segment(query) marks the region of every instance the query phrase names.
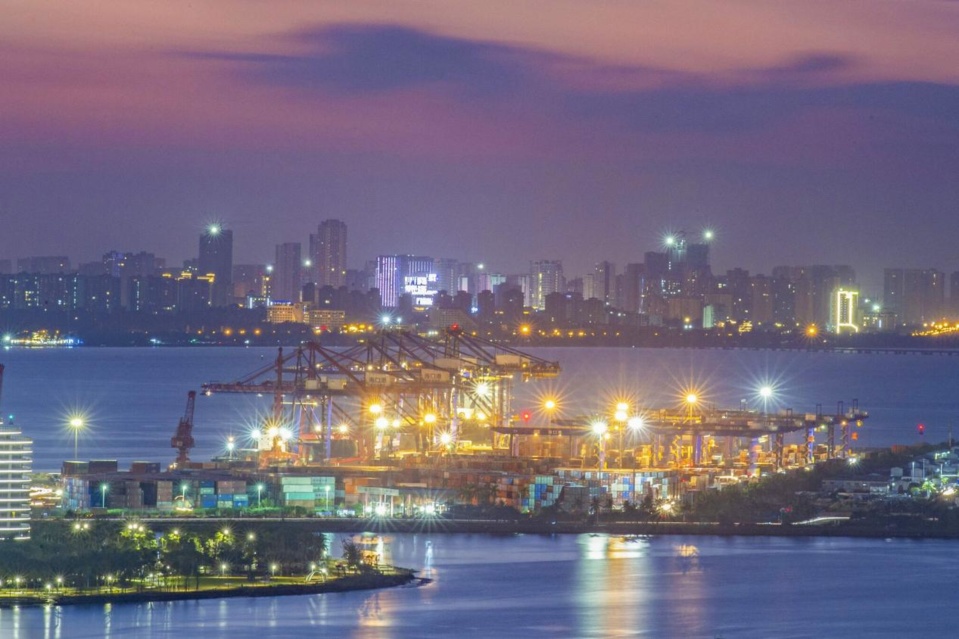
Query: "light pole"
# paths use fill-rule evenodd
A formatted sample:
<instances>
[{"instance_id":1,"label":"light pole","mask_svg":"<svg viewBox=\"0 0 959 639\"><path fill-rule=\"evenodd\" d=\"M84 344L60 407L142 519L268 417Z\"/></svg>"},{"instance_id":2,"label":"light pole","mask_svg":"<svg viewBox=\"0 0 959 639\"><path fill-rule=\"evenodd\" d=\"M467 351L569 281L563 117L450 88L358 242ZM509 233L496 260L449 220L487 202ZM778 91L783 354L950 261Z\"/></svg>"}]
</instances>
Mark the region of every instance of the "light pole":
<instances>
[{"instance_id":1,"label":"light pole","mask_svg":"<svg viewBox=\"0 0 959 639\"><path fill-rule=\"evenodd\" d=\"M768 412L768 402L773 394L773 389L769 386L764 386L759 389L759 394L762 399L763 405L763 411L764 419Z\"/></svg>"},{"instance_id":2,"label":"light pole","mask_svg":"<svg viewBox=\"0 0 959 639\"><path fill-rule=\"evenodd\" d=\"M73 429L74 433L75 444L74 449L74 460L78 460L78 437L79 431L84 427L84 421L80 416L76 416L71 418L69 422L70 427Z\"/></svg>"},{"instance_id":3,"label":"light pole","mask_svg":"<svg viewBox=\"0 0 959 639\"><path fill-rule=\"evenodd\" d=\"M636 458L635 451L638 446L637 436L644 426L643 418L638 416L632 416L627 421L627 427L630 432L631 439L632 437L634 454L633 459L633 468L636 468Z\"/></svg>"},{"instance_id":4,"label":"light pole","mask_svg":"<svg viewBox=\"0 0 959 639\"><path fill-rule=\"evenodd\" d=\"M383 416L376 417L375 424L379 446L378 457L381 461L383 458L383 437L389 426L390 422L387 418Z\"/></svg>"},{"instance_id":5,"label":"light pole","mask_svg":"<svg viewBox=\"0 0 959 639\"><path fill-rule=\"evenodd\" d=\"M373 431L371 434L371 445L369 459L373 459L376 452L376 442L377 436L376 432L379 428L380 419L383 419L382 415L383 411L383 406L378 403L373 403L369 405L368 410L373 420Z\"/></svg>"},{"instance_id":6,"label":"light pole","mask_svg":"<svg viewBox=\"0 0 959 639\"><path fill-rule=\"evenodd\" d=\"M694 413L694 408L698 401L698 396L694 393L688 393L685 398L687 406L687 418L690 423L693 421Z\"/></svg>"},{"instance_id":7,"label":"light pole","mask_svg":"<svg viewBox=\"0 0 959 639\"><path fill-rule=\"evenodd\" d=\"M620 468L624 468L624 454L623 450L624 444L624 432L626 423L628 419L629 405L625 402L618 402L615 407L614 418L618 425L617 427L619 439L619 456Z\"/></svg>"},{"instance_id":8,"label":"light pole","mask_svg":"<svg viewBox=\"0 0 959 639\"><path fill-rule=\"evenodd\" d=\"M762 400L763 407L762 422L763 428L767 441L767 451L772 450L773 448L772 438L768 431L769 431L770 423L768 411L768 403L773 394L773 390L770 386L766 385L759 388L759 394Z\"/></svg>"},{"instance_id":9,"label":"light pole","mask_svg":"<svg viewBox=\"0 0 959 639\"><path fill-rule=\"evenodd\" d=\"M425 448L428 453L433 444L434 427L437 420L436 415L431 412L424 415L423 420L427 428L426 440L426 444Z\"/></svg>"},{"instance_id":10,"label":"light pole","mask_svg":"<svg viewBox=\"0 0 959 639\"><path fill-rule=\"evenodd\" d=\"M260 508L261 506L261 497L264 487L262 483L260 483L256 485L258 499L257 502L257 507Z\"/></svg>"},{"instance_id":11,"label":"light pole","mask_svg":"<svg viewBox=\"0 0 959 639\"><path fill-rule=\"evenodd\" d=\"M108 483L102 483L100 489L101 487L101 504L102 508L107 509L106 498L106 494L108 490Z\"/></svg>"},{"instance_id":12,"label":"light pole","mask_svg":"<svg viewBox=\"0 0 959 639\"><path fill-rule=\"evenodd\" d=\"M330 489L329 485L325 485L324 487L325 497L326 511L329 512L330 510L329 493Z\"/></svg>"},{"instance_id":13,"label":"light pole","mask_svg":"<svg viewBox=\"0 0 959 639\"><path fill-rule=\"evenodd\" d=\"M605 470L605 441L608 429L607 423L603 421L594 421L591 426L592 431L599 439L598 468L599 472Z\"/></svg>"}]
</instances>

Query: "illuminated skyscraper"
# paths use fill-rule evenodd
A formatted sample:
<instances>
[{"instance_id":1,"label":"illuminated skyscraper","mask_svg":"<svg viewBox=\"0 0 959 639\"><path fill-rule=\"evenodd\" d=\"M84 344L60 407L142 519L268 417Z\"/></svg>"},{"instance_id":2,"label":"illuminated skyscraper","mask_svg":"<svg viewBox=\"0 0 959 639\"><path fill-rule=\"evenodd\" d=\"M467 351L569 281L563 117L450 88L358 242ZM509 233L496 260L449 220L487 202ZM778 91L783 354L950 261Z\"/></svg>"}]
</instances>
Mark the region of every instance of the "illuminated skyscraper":
<instances>
[{"instance_id":1,"label":"illuminated skyscraper","mask_svg":"<svg viewBox=\"0 0 959 639\"><path fill-rule=\"evenodd\" d=\"M344 222L334 219L329 219L319 223L317 235L311 236L311 249L312 271L315 275L315 280L319 287L330 285L336 288L346 285L347 258L347 227Z\"/></svg>"},{"instance_id":2,"label":"illuminated skyscraper","mask_svg":"<svg viewBox=\"0 0 959 639\"><path fill-rule=\"evenodd\" d=\"M375 287L379 289L382 308L396 308L401 295L406 293L423 298L432 297L436 291L435 287L437 279L434 267L434 259L430 257L402 255L377 256L375 272ZM417 303L414 299L416 306L429 305Z\"/></svg>"},{"instance_id":3,"label":"illuminated skyscraper","mask_svg":"<svg viewBox=\"0 0 959 639\"><path fill-rule=\"evenodd\" d=\"M0 542L7 540L26 540L30 538L30 512L29 485L32 462L32 440L23 436L20 430L11 424L4 425L0 417Z\"/></svg>"},{"instance_id":4,"label":"illuminated skyscraper","mask_svg":"<svg viewBox=\"0 0 959 639\"><path fill-rule=\"evenodd\" d=\"M231 230L226 230L218 225L212 225L199 237L198 275L204 277L212 274L214 278L210 302L211 306L222 306L232 303L233 234Z\"/></svg>"},{"instance_id":5,"label":"illuminated skyscraper","mask_svg":"<svg viewBox=\"0 0 959 639\"><path fill-rule=\"evenodd\" d=\"M832 306L830 314L830 322L828 326L831 332L838 334L847 333L858 333L860 321L859 316L859 292L855 290L848 290L840 287L836 289L832 297Z\"/></svg>"},{"instance_id":6,"label":"illuminated skyscraper","mask_svg":"<svg viewBox=\"0 0 959 639\"><path fill-rule=\"evenodd\" d=\"M530 271L530 284L527 297L527 305L538 310L544 310L546 296L555 292L565 293L565 279L563 275L562 261L557 260L541 260L531 262Z\"/></svg>"}]
</instances>

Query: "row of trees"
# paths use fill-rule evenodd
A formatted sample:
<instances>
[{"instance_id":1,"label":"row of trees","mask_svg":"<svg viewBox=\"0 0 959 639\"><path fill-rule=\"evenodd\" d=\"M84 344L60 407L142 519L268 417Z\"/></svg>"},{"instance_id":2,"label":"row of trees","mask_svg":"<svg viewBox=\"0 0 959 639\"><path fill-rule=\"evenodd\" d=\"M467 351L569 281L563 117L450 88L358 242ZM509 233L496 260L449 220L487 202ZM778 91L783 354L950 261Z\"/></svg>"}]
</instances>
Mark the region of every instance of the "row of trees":
<instances>
[{"instance_id":1,"label":"row of trees","mask_svg":"<svg viewBox=\"0 0 959 639\"><path fill-rule=\"evenodd\" d=\"M43 522L34 525L32 539L28 542L4 544L0 552L0 587L32 587L73 588L81 591L107 587L153 586L175 588L198 587L201 574L245 575L252 580L258 576L307 573L317 564L327 558L328 545L326 536L308 528L280 523L258 523L255 527L243 528L205 522L193 522L153 529L138 521L75 520Z\"/></svg>"}]
</instances>

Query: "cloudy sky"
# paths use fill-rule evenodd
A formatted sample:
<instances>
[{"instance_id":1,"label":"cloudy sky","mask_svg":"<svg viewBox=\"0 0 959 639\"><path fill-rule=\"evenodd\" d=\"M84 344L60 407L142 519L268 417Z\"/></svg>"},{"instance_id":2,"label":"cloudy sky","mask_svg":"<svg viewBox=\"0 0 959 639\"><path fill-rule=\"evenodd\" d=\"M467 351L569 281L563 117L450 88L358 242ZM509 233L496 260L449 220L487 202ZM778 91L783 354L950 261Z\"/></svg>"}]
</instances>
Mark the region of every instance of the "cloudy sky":
<instances>
[{"instance_id":1,"label":"cloudy sky","mask_svg":"<svg viewBox=\"0 0 959 639\"><path fill-rule=\"evenodd\" d=\"M203 224L218 220L234 230L236 262L268 262L277 242L304 241L322 218L341 218L350 226L350 261L356 266L375 254L405 252L486 262L497 272L522 272L530 259L562 258L570 276L584 272L598 260L638 261L670 231L715 228L714 269L742 266L763 273L780 264L851 263L868 286L879 282L882 266L930 266L959 271L959 1L549 0L461 2L453 0L360 1L290 0L119 1L7 0L0 9L0 258L67 253L75 262L97 259L107 249L152 251L175 262L195 255Z\"/></svg>"}]
</instances>

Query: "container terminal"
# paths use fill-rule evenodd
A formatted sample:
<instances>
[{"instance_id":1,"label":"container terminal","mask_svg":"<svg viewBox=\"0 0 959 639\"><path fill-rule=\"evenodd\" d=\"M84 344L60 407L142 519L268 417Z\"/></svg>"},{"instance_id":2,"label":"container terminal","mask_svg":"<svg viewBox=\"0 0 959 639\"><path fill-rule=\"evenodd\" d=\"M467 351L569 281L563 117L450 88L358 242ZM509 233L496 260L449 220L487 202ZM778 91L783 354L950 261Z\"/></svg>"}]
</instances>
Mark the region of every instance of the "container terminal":
<instances>
[{"instance_id":1,"label":"container terminal","mask_svg":"<svg viewBox=\"0 0 959 639\"><path fill-rule=\"evenodd\" d=\"M684 499L699 491L847 455L868 415L855 400L825 412L820 404L812 412L707 406L691 388L672 407L644 407L617 400L604 414L561 416L556 399L545 396L536 411L513 408L516 386L557 378L561 365L503 344L471 336L453 324L437 339L399 330L384 330L371 340L347 349L332 349L312 340L289 351L280 348L273 362L231 381L211 381L201 386L199 395L253 394L270 400L245 449L230 440L227 454L208 462L193 461L195 391L188 391L186 407L170 438L176 456L169 468L142 461L121 472L114 461L67 461L63 467L63 507L74 512L100 508L180 512L258 508L265 503L310 515L343 512L406 516L436 512L452 502L505 506L529 513L554 504L566 507L600 499L613 510L648 499ZM799 433L804 444L784 444L789 433Z\"/></svg>"}]
</instances>

